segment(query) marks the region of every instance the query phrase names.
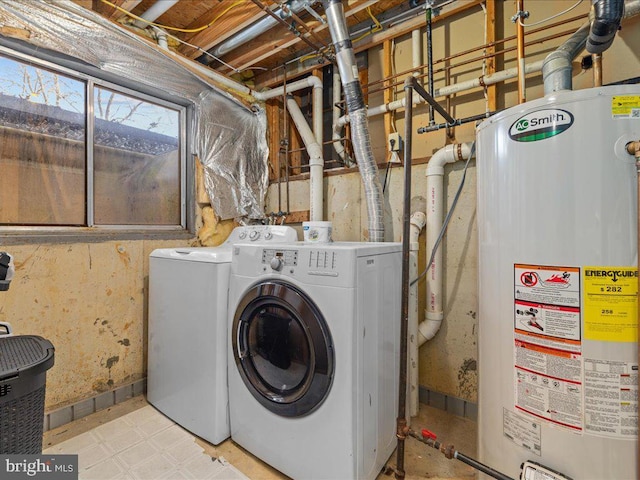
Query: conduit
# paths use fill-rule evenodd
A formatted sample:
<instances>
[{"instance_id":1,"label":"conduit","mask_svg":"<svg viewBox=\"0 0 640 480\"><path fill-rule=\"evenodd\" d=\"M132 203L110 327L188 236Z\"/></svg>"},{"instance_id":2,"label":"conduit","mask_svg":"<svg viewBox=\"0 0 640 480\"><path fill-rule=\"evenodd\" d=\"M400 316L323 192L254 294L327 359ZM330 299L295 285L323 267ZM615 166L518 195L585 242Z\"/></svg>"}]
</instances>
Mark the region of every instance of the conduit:
<instances>
[{"instance_id":1,"label":"conduit","mask_svg":"<svg viewBox=\"0 0 640 480\"><path fill-rule=\"evenodd\" d=\"M348 111L351 119L353 148L362 179L367 204L369 241L378 242L384 241L382 187L378 177L378 169L372 151L368 127L367 113L354 52L347 27L342 0L322 0L336 54L336 59L344 91Z\"/></svg>"},{"instance_id":2,"label":"conduit","mask_svg":"<svg viewBox=\"0 0 640 480\"><path fill-rule=\"evenodd\" d=\"M323 221L323 172L324 162L321 145L309 126L299 106L293 97L288 96L287 101L287 106L290 115L301 137L309 155L310 177L310 221Z\"/></svg>"}]
</instances>

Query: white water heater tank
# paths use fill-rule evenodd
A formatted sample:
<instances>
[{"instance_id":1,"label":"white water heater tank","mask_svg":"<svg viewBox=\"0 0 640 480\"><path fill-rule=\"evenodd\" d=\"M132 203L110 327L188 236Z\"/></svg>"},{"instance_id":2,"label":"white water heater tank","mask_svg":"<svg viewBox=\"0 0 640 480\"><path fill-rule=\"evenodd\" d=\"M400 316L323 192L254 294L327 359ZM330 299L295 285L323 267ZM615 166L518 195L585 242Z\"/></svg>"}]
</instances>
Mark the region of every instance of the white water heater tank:
<instances>
[{"instance_id":1,"label":"white water heater tank","mask_svg":"<svg viewBox=\"0 0 640 480\"><path fill-rule=\"evenodd\" d=\"M624 150L629 141L640 140L640 86L613 86L585 90L561 92L508 109L480 124L477 134L479 265L479 461L518 479L521 464L529 459L576 480L637 479L638 362L637 269L637 183L635 159Z\"/></svg>"}]
</instances>

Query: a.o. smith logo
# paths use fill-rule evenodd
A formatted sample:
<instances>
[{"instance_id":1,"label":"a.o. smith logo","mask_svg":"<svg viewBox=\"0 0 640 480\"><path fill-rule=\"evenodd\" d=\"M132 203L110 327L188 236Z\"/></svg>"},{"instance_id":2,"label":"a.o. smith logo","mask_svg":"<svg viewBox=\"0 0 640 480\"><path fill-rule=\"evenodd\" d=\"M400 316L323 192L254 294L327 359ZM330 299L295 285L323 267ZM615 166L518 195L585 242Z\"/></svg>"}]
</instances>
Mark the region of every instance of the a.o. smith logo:
<instances>
[{"instance_id":1,"label":"a.o. smith logo","mask_svg":"<svg viewBox=\"0 0 640 480\"><path fill-rule=\"evenodd\" d=\"M545 139L559 134L567 130L573 124L574 118L572 114L566 110L556 109L544 109L533 112L521 117L512 124L509 130L509 135L512 140L520 142L530 142Z\"/></svg>"}]
</instances>

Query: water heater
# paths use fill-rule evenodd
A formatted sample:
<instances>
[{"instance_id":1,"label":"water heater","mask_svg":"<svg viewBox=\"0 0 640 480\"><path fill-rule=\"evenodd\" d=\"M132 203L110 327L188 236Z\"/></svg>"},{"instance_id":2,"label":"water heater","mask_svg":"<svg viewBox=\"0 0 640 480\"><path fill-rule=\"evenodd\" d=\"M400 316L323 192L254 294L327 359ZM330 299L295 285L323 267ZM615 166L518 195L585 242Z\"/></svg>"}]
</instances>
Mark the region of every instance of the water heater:
<instances>
[{"instance_id":1,"label":"water heater","mask_svg":"<svg viewBox=\"0 0 640 480\"><path fill-rule=\"evenodd\" d=\"M538 463L575 479L636 479L638 391L637 312L637 180L635 159L624 149L629 142L640 139L640 86L616 86L561 92L508 109L480 124L477 133L479 268L479 460L517 479L523 461Z\"/></svg>"}]
</instances>

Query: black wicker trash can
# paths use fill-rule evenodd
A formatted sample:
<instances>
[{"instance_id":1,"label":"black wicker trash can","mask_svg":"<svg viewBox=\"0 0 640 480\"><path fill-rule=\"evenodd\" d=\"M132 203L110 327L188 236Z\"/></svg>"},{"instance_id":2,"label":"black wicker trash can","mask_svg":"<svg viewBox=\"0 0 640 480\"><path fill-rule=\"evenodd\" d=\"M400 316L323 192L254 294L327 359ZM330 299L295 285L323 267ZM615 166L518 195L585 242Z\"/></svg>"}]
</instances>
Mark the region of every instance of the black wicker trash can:
<instances>
[{"instance_id":1,"label":"black wicker trash can","mask_svg":"<svg viewBox=\"0 0 640 480\"><path fill-rule=\"evenodd\" d=\"M46 371L54 365L54 347L49 341L38 336L20 335L22 336L0 336L0 454L42 454Z\"/></svg>"}]
</instances>

